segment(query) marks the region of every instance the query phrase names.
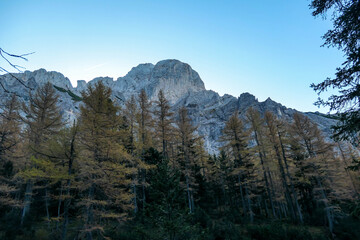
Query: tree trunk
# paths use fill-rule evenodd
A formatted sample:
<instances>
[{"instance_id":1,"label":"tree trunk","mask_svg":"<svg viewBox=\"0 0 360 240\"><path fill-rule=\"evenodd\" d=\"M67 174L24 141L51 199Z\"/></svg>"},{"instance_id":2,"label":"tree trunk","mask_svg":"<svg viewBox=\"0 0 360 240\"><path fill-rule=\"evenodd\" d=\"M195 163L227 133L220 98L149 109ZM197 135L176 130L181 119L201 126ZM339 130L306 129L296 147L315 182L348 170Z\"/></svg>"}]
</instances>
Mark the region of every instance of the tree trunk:
<instances>
[{"instance_id":1,"label":"tree trunk","mask_svg":"<svg viewBox=\"0 0 360 240\"><path fill-rule=\"evenodd\" d=\"M269 170L269 168L267 172L269 177L270 188L272 196L276 199L276 197L273 179L272 174ZM277 211L276 216L281 218L281 214L279 206L279 202L275 200L274 201L274 207L276 211L275 211L276 213Z\"/></svg>"},{"instance_id":2,"label":"tree trunk","mask_svg":"<svg viewBox=\"0 0 360 240\"><path fill-rule=\"evenodd\" d=\"M77 127L74 121L74 130L75 130L72 135L71 143L70 147L70 151L68 167L68 175L69 179L67 180L66 193L66 198L64 204L64 219L62 233L62 240L66 240L68 221L69 223L69 210L71 202L70 193L71 183L71 179L70 177L72 173L72 166L75 159L75 143L77 131Z\"/></svg>"},{"instance_id":3,"label":"tree trunk","mask_svg":"<svg viewBox=\"0 0 360 240\"><path fill-rule=\"evenodd\" d=\"M263 146L259 143L257 131L254 128L255 139L256 143L259 148L258 154L259 152L260 161L262 166L263 174L266 186L267 194L269 198L270 203L272 210L273 215L276 219L277 217L275 211L274 203L273 202L272 195L270 189L269 182L267 176L267 172L265 167L264 158L266 159L266 155L265 151L261 150L260 151L260 147L262 148Z\"/></svg>"},{"instance_id":4,"label":"tree trunk","mask_svg":"<svg viewBox=\"0 0 360 240\"><path fill-rule=\"evenodd\" d=\"M21 222L21 226L23 225L26 214L30 211L30 207L32 198L32 190L33 184L30 179L27 182L25 194L24 199L24 205L22 213Z\"/></svg>"},{"instance_id":5,"label":"tree trunk","mask_svg":"<svg viewBox=\"0 0 360 240\"><path fill-rule=\"evenodd\" d=\"M302 213L298 200L297 194L295 190L289 170L288 163L287 165L287 160L285 152L284 145L283 146L281 135L279 129L278 131L278 135L281 148L284 162L286 170L286 173L289 179L290 184L291 188L291 191L293 195L295 203L295 206L300 223L303 223L303 217Z\"/></svg>"},{"instance_id":6,"label":"tree trunk","mask_svg":"<svg viewBox=\"0 0 360 240\"><path fill-rule=\"evenodd\" d=\"M285 192L285 197L287 201L288 207L289 205L291 215L293 219L296 219L296 214L294 210L294 204L289 190L286 176L284 168L282 161L281 155L280 154L279 149L276 143L274 143L274 148L277 158L279 166L281 178L282 178L282 182Z\"/></svg>"},{"instance_id":7,"label":"tree trunk","mask_svg":"<svg viewBox=\"0 0 360 240\"><path fill-rule=\"evenodd\" d=\"M253 223L254 219L254 214L252 210L252 206L250 197L249 193L248 188L249 187L245 186L245 191L247 202L249 212L250 222L251 223Z\"/></svg>"},{"instance_id":8,"label":"tree trunk","mask_svg":"<svg viewBox=\"0 0 360 240\"><path fill-rule=\"evenodd\" d=\"M247 211L245 203L245 201L243 193L243 186L241 181L241 177L239 173L238 175L239 188L240 192L241 199L244 215L245 215Z\"/></svg>"},{"instance_id":9,"label":"tree trunk","mask_svg":"<svg viewBox=\"0 0 360 240\"><path fill-rule=\"evenodd\" d=\"M59 225L60 216L61 212L62 196L63 192L63 184L61 180L60 185L61 183L60 193L58 201L58 207L57 216L58 220L56 225L56 229L58 229Z\"/></svg>"},{"instance_id":10,"label":"tree trunk","mask_svg":"<svg viewBox=\"0 0 360 240\"><path fill-rule=\"evenodd\" d=\"M86 236L87 240L91 240L93 239L92 235L92 231L89 231L89 227L90 229L93 223L93 204L90 204L87 208L86 215L87 213L87 219L86 224L87 232ZM94 192L94 186L93 183L89 190L88 197L89 200L93 200Z\"/></svg>"},{"instance_id":11,"label":"tree trunk","mask_svg":"<svg viewBox=\"0 0 360 240\"><path fill-rule=\"evenodd\" d=\"M145 209L146 201L146 193L145 189L146 177L146 170L142 170L142 204L143 210Z\"/></svg>"},{"instance_id":12,"label":"tree trunk","mask_svg":"<svg viewBox=\"0 0 360 240\"><path fill-rule=\"evenodd\" d=\"M134 198L134 213L136 214L138 210L137 201L137 194L136 189L135 180L133 180L133 187L132 185L134 197L133 200Z\"/></svg>"},{"instance_id":13,"label":"tree trunk","mask_svg":"<svg viewBox=\"0 0 360 240\"><path fill-rule=\"evenodd\" d=\"M192 213L192 208L191 197L190 188L189 179L187 175L186 176L186 182L187 190L188 204L190 213Z\"/></svg>"},{"instance_id":14,"label":"tree trunk","mask_svg":"<svg viewBox=\"0 0 360 240\"><path fill-rule=\"evenodd\" d=\"M320 178L319 180L319 176L316 176L316 180L320 188L321 194L323 198L323 201L325 206L325 210L328 222L329 227L329 231L333 234L333 219L332 212L328 204L328 200L327 198L324 190Z\"/></svg>"},{"instance_id":15,"label":"tree trunk","mask_svg":"<svg viewBox=\"0 0 360 240\"><path fill-rule=\"evenodd\" d=\"M69 178L67 182L66 199L64 203L64 219L62 233L62 240L65 240L66 238L67 232L67 228L69 220L69 214L68 214L71 202L70 193L71 180Z\"/></svg>"},{"instance_id":16,"label":"tree trunk","mask_svg":"<svg viewBox=\"0 0 360 240\"><path fill-rule=\"evenodd\" d=\"M49 201L48 190L46 186L45 189L45 205L46 209L47 221L48 228L50 229L50 221L49 206Z\"/></svg>"}]
</instances>

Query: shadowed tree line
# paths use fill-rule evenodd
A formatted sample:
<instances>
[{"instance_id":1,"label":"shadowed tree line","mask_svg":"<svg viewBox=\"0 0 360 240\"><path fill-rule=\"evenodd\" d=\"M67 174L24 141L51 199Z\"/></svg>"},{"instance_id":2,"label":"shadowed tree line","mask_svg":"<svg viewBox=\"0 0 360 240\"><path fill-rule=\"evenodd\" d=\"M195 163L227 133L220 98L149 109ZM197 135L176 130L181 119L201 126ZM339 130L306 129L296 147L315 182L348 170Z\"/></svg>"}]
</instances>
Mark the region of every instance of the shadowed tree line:
<instances>
[{"instance_id":1,"label":"shadowed tree line","mask_svg":"<svg viewBox=\"0 0 360 240\"><path fill-rule=\"evenodd\" d=\"M202 137L197 134L197 127L193 126L185 106L174 113L161 90L156 101L151 103L144 92L132 97L121 109L111 98L111 90L99 82L83 91L79 119L73 123L65 123L59 110L57 90L49 83L40 87L35 93L30 93L29 104L21 103L14 94L1 105L0 126L0 197L1 219L0 234L2 239L212 239L269 239L279 237L285 239L312 239L343 238L346 221L358 221L359 174L354 164L359 159L358 150L346 142L331 143L326 141L318 127L302 114L295 113L290 124L268 112L263 115L253 109L248 109L245 120L239 119L239 113L235 112L226 123L220 140L223 146L217 155L210 155L205 151ZM354 237L360 234L353 229L344 236Z\"/></svg>"}]
</instances>

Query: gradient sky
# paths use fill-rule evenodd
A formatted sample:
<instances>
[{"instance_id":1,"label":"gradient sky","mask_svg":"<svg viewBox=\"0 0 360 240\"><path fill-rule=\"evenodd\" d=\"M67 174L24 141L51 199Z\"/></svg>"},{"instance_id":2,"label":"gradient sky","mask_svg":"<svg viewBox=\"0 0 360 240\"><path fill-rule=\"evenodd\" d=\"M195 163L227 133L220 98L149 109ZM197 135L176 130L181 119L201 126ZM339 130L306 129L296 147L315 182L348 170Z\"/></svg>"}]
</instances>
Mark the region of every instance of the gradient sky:
<instances>
[{"instance_id":1,"label":"gradient sky","mask_svg":"<svg viewBox=\"0 0 360 240\"><path fill-rule=\"evenodd\" d=\"M335 70L344 60L342 52L335 49L321 48L323 41L321 37L331 26L331 21L312 17L308 0L233 0L203 1L185 0L169 1L151 0L103 1L53 0L37 1L0 0L0 20L1 24L0 47L9 52L17 54L31 52L35 52L27 62L15 61L29 70L44 69L62 72L76 87L76 80L90 80L99 76L109 76L115 79L126 74L131 68L141 63L155 63L164 59L176 59L188 63L199 73L207 88L216 91L222 95L226 93L237 97L244 92L250 92L263 102L268 97L284 105L302 111L314 111L327 112L324 108L319 109L312 104L317 99L317 95L309 86L312 82L316 83L334 75ZM1 67L5 62L0 62Z\"/></svg>"}]
</instances>

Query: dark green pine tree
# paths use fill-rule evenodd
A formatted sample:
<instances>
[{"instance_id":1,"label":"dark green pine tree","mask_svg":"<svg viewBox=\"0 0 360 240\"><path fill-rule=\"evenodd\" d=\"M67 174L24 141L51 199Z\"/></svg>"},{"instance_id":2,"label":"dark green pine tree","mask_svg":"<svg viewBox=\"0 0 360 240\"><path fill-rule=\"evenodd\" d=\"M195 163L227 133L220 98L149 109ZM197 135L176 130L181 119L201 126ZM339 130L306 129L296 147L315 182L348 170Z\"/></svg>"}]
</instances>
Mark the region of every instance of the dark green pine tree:
<instances>
[{"instance_id":1,"label":"dark green pine tree","mask_svg":"<svg viewBox=\"0 0 360 240\"><path fill-rule=\"evenodd\" d=\"M197 226L191 222L191 218L186 207L186 193L180 183L181 173L177 170L170 167L167 159L158 159L156 169L151 170L151 184L149 188L148 205L148 211L149 217L146 222L151 225L151 230L148 234L147 239L167 239L171 240L182 239L192 239L193 236L197 234Z\"/></svg>"}]
</instances>

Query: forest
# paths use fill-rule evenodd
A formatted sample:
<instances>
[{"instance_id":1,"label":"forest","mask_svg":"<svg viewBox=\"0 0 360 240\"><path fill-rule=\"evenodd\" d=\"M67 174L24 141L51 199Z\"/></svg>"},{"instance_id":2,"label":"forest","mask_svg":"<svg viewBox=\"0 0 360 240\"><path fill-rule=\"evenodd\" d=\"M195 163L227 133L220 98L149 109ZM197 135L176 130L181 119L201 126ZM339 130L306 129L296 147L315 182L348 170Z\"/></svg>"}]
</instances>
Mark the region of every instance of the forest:
<instances>
[{"instance_id":1,"label":"forest","mask_svg":"<svg viewBox=\"0 0 360 240\"><path fill-rule=\"evenodd\" d=\"M156 101L151 102L144 91L128 100L121 109L111 98L111 90L99 82L82 91L80 114L75 122L65 122L60 111L57 90L49 82L30 93L29 104L23 103L14 95L0 105L0 239L165 239L169 240L188 239L360 239L360 207L359 150L348 141L331 141L324 136L317 126L301 113L295 113L291 122L277 118L271 111L262 114L251 108L246 111L246 119L241 119L237 111L229 118L222 132L219 154L210 155L205 151L203 139L197 132L185 107L180 108L178 112L172 112L168 101L161 90Z\"/></svg>"}]
</instances>

